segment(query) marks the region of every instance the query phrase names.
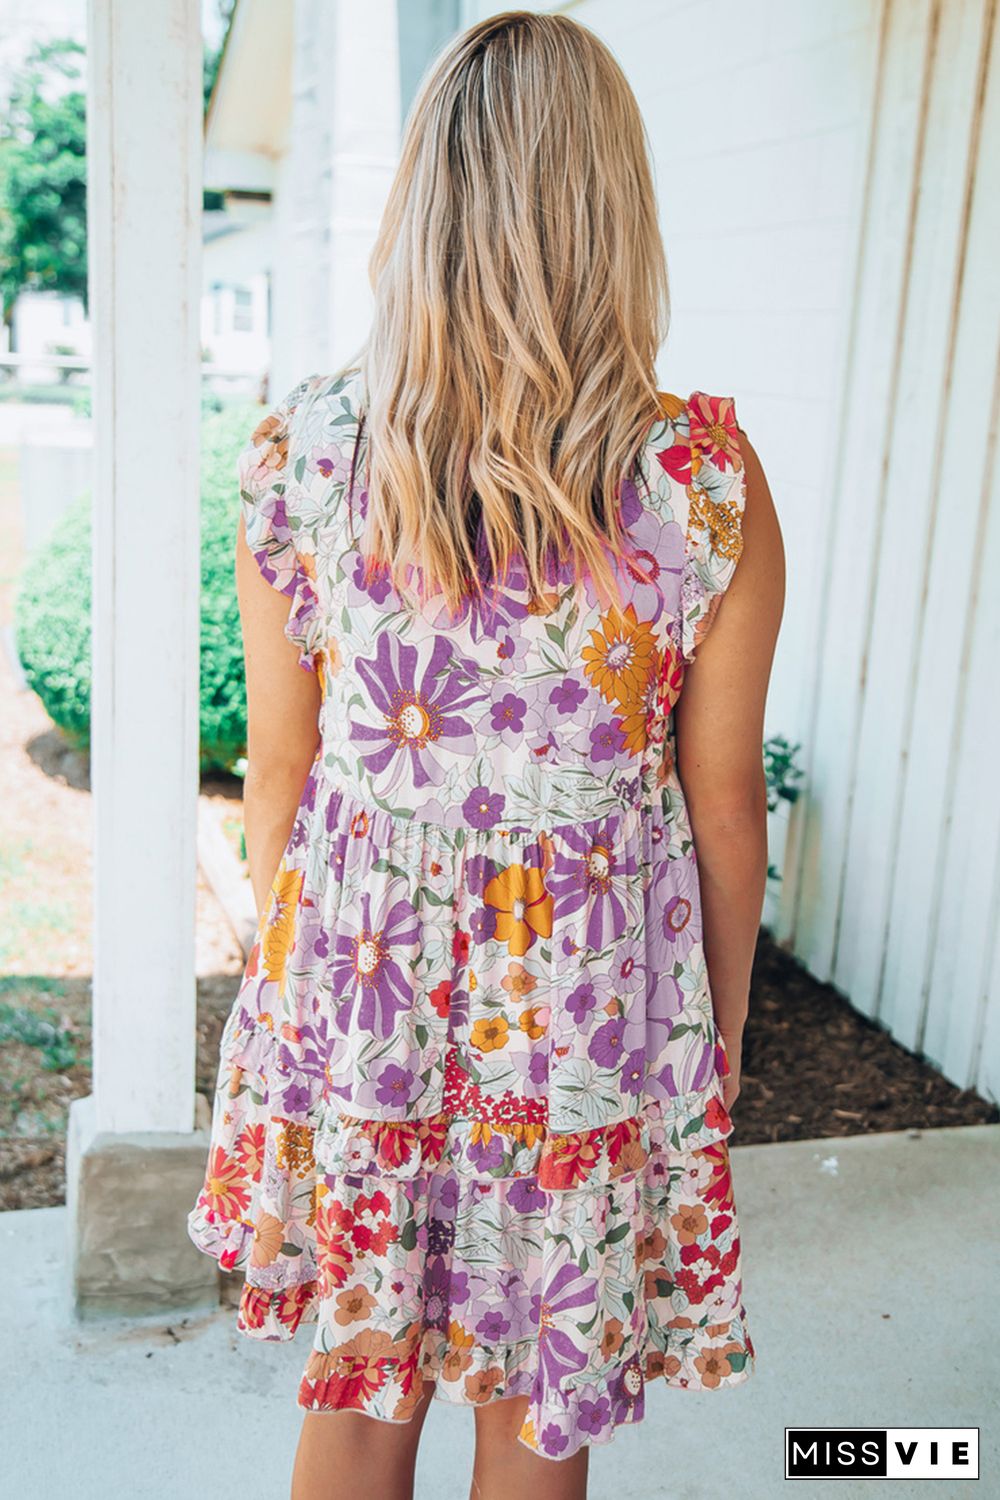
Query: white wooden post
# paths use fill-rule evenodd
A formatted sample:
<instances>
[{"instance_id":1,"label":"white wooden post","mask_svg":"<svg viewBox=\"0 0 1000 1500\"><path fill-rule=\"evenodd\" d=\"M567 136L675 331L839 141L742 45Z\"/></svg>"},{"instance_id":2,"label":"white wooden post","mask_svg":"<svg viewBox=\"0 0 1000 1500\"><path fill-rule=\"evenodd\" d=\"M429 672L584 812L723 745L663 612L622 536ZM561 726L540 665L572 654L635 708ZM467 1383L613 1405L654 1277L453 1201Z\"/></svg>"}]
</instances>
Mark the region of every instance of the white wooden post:
<instances>
[{"instance_id":1,"label":"white wooden post","mask_svg":"<svg viewBox=\"0 0 1000 1500\"><path fill-rule=\"evenodd\" d=\"M203 1295L211 1281L183 1228L187 1194L195 1194L204 1141L194 1132L196 807L198 771L200 289L202 86L199 0L146 0L140 5L88 0L88 194L95 437L92 748L95 895L94 1094L73 1109L68 1176L77 1303L82 1308L179 1304Z\"/></svg>"},{"instance_id":2,"label":"white wooden post","mask_svg":"<svg viewBox=\"0 0 1000 1500\"><path fill-rule=\"evenodd\" d=\"M140 7L90 0L89 84L89 225L94 353L95 486L92 747L95 895L94 1080L99 1129L188 1131L193 1127L195 836L197 780L199 583L199 341L201 214L201 44L198 0L149 0Z\"/></svg>"}]
</instances>

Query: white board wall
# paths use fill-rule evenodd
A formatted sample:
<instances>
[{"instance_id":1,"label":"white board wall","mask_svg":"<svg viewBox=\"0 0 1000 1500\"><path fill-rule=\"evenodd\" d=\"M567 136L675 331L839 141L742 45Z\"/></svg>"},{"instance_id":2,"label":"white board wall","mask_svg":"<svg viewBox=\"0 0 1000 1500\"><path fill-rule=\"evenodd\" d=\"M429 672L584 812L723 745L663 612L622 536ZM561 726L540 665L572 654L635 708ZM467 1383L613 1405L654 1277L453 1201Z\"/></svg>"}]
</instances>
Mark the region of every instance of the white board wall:
<instances>
[{"instance_id":1,"label":"white board wall","mask_svg":"<svg viewBox=\"0 0 1000 1500\"><path fill-rule=\"evenodd\" d=\"M997 358L1000 341L1000 49L994 0L584 0L562 8L608 42L634 87L650 134L672 286L673 324L659 367L664 388L732 393L772 483L788 554L788 595L769 701L766 731L802 741L808 781L786 854L775 934L814 972L959 1084L1000 1098L1000 780L996 777L1000 492L997 480ZM465 24L494 8L467 2Z\"/></svg>"}]
</instances>

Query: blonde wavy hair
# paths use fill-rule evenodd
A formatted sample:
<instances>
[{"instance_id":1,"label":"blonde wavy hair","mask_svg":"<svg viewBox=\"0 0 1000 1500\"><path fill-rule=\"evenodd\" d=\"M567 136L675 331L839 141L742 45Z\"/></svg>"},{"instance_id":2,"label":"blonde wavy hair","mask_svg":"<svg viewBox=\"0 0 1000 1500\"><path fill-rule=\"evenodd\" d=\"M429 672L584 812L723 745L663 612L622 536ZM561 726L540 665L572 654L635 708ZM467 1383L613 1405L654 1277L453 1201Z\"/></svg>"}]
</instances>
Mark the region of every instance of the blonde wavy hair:
<instances>
[{"instance_id":1,"label":"blonde wavy hair","mask_svg":"<svg viewBox=\"0 0 1000 1500\"><path fill-rule=\"evenodd\" d=\"M404 129L400 159L368 267L375 303L370 335L355 362L363 377L366 528L361 545L371 570L386 569L398 588L409 588L415 571L419 598L442 595L454 611L489 578L499 588L517 563L536 606L552 591L551 568L571 561L577 583L588 573L602 600L619 600L612 559L628 555L616 502L650 425L660 411L654 364L669 321L669 294L646 132L634 95L612 53L590 30L564 15L511 11L490 17L458 35L431 66L420 87Z\"/></svg>"}]
</instances>

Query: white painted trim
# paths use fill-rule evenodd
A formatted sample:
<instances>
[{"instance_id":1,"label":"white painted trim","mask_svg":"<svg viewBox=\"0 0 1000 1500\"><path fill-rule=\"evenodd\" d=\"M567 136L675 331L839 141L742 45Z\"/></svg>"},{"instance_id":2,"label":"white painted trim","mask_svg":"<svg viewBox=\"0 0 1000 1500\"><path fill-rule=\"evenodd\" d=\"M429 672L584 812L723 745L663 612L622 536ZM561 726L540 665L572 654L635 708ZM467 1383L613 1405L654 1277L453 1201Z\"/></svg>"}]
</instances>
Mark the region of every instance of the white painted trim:
<instances>
[{"instance_id":1,"label":"white painted trim","mask_svg":"<svg viewBox=\"0 0 1000 1500\"><path fill-rule=\"evenodd\" d=\"M94 1091L99 1131L190 1131L194 1124L195 1000L195 813L198 784L199 496L199 355L202 91L200 14L197 0L149 0L141 6L90 0L88 50L89 243L94 350L93 393L95 430L92 756L94 839Z\"/></svg>"}]
</instances>

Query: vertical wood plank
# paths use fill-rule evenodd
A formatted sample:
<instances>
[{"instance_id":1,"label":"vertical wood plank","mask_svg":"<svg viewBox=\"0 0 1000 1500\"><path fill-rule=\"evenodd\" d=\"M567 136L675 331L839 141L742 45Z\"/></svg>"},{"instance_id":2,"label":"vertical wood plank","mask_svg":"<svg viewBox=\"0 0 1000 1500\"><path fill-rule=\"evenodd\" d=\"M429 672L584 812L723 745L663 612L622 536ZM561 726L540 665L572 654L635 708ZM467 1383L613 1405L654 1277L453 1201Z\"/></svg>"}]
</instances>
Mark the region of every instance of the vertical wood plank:
<instances>
[{"instance_id":1,"label":"vertical wood plank","mask_svg":"<svg viewBox=\"0 0 1000 1500\"><path fill-rule=\"evenodd\" d=\"M842 873L848 845L855 744L862 705L868 633L867 605L874 583L880 477L878 455L883 452L900 362L899 332L907 301L912 230L923 143L922 130L936 11L930 0L904 4L892 0L887 9L882 46L884 57L876 106L875 135L860 265L835 476L831 488L827 572L817 605L823 630L815 670L812 714L803 738L808 790L801 834L793 939L796 952L817 977L829 979L834 966Z\"/></svg>"},{"instance_id":2,"label":"vertical wood plank","mask_svg":"<svg viewBox=\"0 0 1000 1500\"><path fill-rule=\"evenodd\" d=\"M890 419L878 452L885 452L885 475L872 551L875 575L866 610L866 643L860 719L854 757L834 980L863 1013L878 1014L892 888L898 869L899 833L910 724L917 691L917 644L932 554L931 535L939 490L969 197L969 173L981 98L981 78L987 32L985 0L949 0L938 16L910 275L899 366ZM910 995L905 1003L918 1006L919 996Z\"/></svg>"},{"instance_id":3,"label":"vertical wood plank","mask_svg":"<svg viewBox=\"0 0 1000 1500\"><path fill-rule=\"evenodd\" d=\"M983 901L992 895L1000 806L998 788L977 736L997 729L994 694L989 691L989 666L976 646L988 635L998 585L983 552L992 505L1000 499L994 485L1000 307L1000 57L993 23L987 56L989 67L971 92L976 146L967 164L968 209L951 375L943 405L943 436L940 460L931 482L933 518L914 638L911 722L906 725L901 781L899 837L887 939L881 1016L905 1046L922 1047L957 1080L970 1083L976 1072L977 1021L991 922Z\"/></svg>"}]
</instances>

